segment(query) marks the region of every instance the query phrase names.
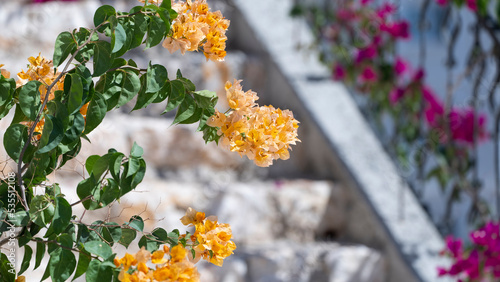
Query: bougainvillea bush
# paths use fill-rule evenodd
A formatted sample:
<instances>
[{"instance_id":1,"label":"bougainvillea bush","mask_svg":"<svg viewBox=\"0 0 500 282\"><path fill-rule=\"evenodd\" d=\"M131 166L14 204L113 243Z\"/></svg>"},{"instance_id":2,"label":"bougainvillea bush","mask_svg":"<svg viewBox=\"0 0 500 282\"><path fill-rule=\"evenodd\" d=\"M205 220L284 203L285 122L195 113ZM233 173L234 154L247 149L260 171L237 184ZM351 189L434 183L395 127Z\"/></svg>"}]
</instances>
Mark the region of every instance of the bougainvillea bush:
<instances>
[{"instance_id":1,"label":"bougainvillea bush","mask_svg":"<svg viewBox=\"0 0 500 282\"><path fill-rule=\"evenodd\" d=\"M442 189L444 215L436 223L445 236L452 231L451 215L453 204L466 198L466 203L470 202L469 219L470 226L484 226L470 233L471 246L465 240L448 238L445 252L453 259L453 267L439 269L440 276L452 276L462 281L499 281L500 265L498 249L500 241L498 220L500 212L500 109L495 95L500 83L500 2L487 0L419 0L420 10L410 13L418 17L418 26L412 29L409 22L402 17L398 6L402 1L347 0L310 2L298 0L291 12L293 16L305 16L316 36L316 45L320 52L320 60L331 69L332 79L340 81L352 90L353 95L385 144L387 151L394 157L402 173L411 183L417 196L422 196L425 185L431 181ZM427 83L425 33L430 25L443 34L447 53L442 60L446 69L446 88L440 93ZM482 182L479 178L478 165L480 161L495 168L496 199L484 199L481 193ZM414 36L418 37L418 58L411 58L419 63L412 66L401 54L402 43ZM458 106L453 104L455 94L465 79L470 82L472 91L467 96L467 104ZM478 147L491 140L494 148L491 159L479 160ZM457 68L456 49L467 50L467 56L464 70ZM467 29L470 45L458 44L457 37ZM432 4L443 17L427 17ZM472 18L470 27L463 27L463 13ZM495 216L492 212L491 203L496 203L496 221L491 221ZM492 80L487 79L487 70L495 70ZM478 111L485 103L490 113ZM411 34L415 29L419 34Z\"/></svg>"},{"instance_id":2,"label":"bougainvillea bush","mask_svg":"<svg viewBox=\"0 0 500 282\"><path fill-rule=\"evenodd\" d=\"M226 31L231 23L218 11L212 11L205 0L183 1L142 0L143 5L136 6L128 12L120 12L108 5L98 8L94 16L94 28L81 28L63 32L56 38L52 60L41 54L28 58L29 64L26 70L18 71L16 79L12 78L8 66L0 65L0 118L12 117L11 123L4 134L3 145L9 157L7 164L15 168L0 181L0 246L2 250L0 261L0 277L2 281L30 281L29 270L44 267L43 280L64 281L85 275L86 281L199 281L200 277L195 265L201 258L219 266L236 249L229 224L220 223L217 218L189 208L181 221L185 226L194 226L194 233L166 230L160 226L149 232L145 232L143 219L136 214L127 222L113 222L103 221L87 222L73 211L73 206L82 205L86 211L101 209L114 203L138 186L145 175L146 163L142 157L143 149L135 142L128 155L111 148L105 155L91 155L85 162L85 168L88 176L75 187L79 200L73 203L68 202L61 187L46 178L78 155L83 142L92 141L90 133L98 127L109 111L122 106L136 98L133 110L140 110L153 103L167 101L164 113L175 111L174 124L198 123L206 142L220 142L221 146L246 156L260 166L270 166L275 159L288 159L290 146L296 143L298 123L290 111L256 105L257 95L251 90L244 92L239 80L225 84L229 108L224 114L215 109L218 99L216 93L205 90L197 91L195 85L179 71L173 76L168 74L164 66L150 63L146 66L139 66L132 60L122 59L129 50L139 47L147 49L161 44L171 53L179 51L183 54L189 51L203 52L207 60L222 61L226 54ZM134 254L126 253L122 258L111 248L118 243L128 248L137 237L140 250ZM22 261L15 258L17 247L25 251ZM42 266L43 258L49 256L48 264Z\"/></svg>"}]
</instances>

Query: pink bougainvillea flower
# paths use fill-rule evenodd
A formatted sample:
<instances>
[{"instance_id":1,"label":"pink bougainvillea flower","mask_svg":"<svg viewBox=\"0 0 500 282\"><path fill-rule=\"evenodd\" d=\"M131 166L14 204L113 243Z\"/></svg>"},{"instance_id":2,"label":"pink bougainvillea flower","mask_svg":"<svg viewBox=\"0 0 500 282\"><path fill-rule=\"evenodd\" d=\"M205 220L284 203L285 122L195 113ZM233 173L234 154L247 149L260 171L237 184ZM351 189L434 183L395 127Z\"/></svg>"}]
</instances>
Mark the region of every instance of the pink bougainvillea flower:
<instances>
[{"instance_id":1,"label":"pink bougainvillea flower","mask_svg":"<svg viewBox=\"0 0 500 282\"><path fill-rule=\"evenodd\" d=\"M422 69L422 68L418 68L413 77L413 81L416 82L420 82L425 76L425 70Z\"/></svg>"},{"instance_id":2,"label":"pink bougainvillea flower","mask_svg":"<svg viewBox=\"0 0 500 282\"><path fill-rule=\"evenodd\" d=\"M344 21L349 22L357 19L357 15L356 14L353 10L349 9L343 9L345 8L337 10L336 16L339 21Z\"/></svg>"},{"instance_id":3,"label":"pink bougainvillea flower","mask_svg":"<svg viewBox=\"0 0 500 282\"><path fill-rule=\"evenodd\" d=\"M407 62L403 59L400 57L396 57L395 63L394 66L394 70L396 74L397 77L399 77L403 75L408 69L408 62Z\"/></svg>"},{"instance_id":4,"label":"pink bougainvillea flower","mask_svg":"<svg viewBox=\"0 0 500 282\"><path fill-rule=\"evenodd\" d=\"M403 20L402 21L391 23L382 23L380 27L380 30L387 32L395 38L398 38L407 39L410 37L409 28L409 24L407 21Z\"/></svg>"},{"instance_id":5,"label":"pink bougainvillea flower","mask_svg":"<svg viewBox=\"0 0 500 282\"><path fill-rule=\"evenodd\" d=\"M376 12L377 16L381 19L386 19L386 17L390 15L396 11L396 8L394 4L389 3L385 3L380 7L376 10Z\"/></svg>"},{"instance_id":6,"label":"pink bougainvillea flower","mask_svg":"<svg viewBox=\"0 0 500 282\"><path fill-rule=\"evenodd\" d=\"M463 245L462 240L458 238L456 239L452 236L447 236L445 242L446 240L446 245L452 256L453 257L457 258L461 256L463 253Z\"/></svg>"},{"instance_id":7,"label":"pink bougainvillea flower","mask_svg":"<svg viewBox=\"0 0 500 282\"><path fill-rule=\"evenodd\" d=\"M364 6L374 1L372 0L361 0L361 5Z\"/></svg>"},{"instance_id":8,"label":"pink bougainvillea flower","mask_svg":"<svg viewBox=\"0 0 500 282\"><path fill-rule=\"evenodd\" d=\"M475 12L477 12L477 0L467 0L467 5L469 9Z\"/></svg>"},{"instance_id":9,"label":"pink bougainvillea flower","mask_svg":"<svg viewBox=\"0 0 500 282\"><path fill-rule=\"evenodd\" d=\"M428 86L423 86L422 92L423 98L425 102L424 113L426 120L430 126L437 127L440 119L444 114L444 107L442 103L436 96Z\"/></svg>"},{"instance_id":10,"label":"pink bougainvillea flower","mask_svg":"<svg viewBox=\"0 0 500 282\"><path fill-rule=\"evenodd\" d=\"M478 126L477 131L477 135L478 141L484 141L487 137L487 133L485 127L486 121L486 117L483 115L478 115L474 110L469 108L470 109L451 109L449 116L449 123L453 140L458 141L462 141L469 144L473 144L476 132L475 124Z\"/></svg>"},{"instance_id":11,"label":"pink bougainvillea flower","mask_svg":"<svg viewBox=\"0 0 500 282\"><path fill-rule=\"evenodd\" d=\"M390 93L389 94L389 100L392 105L393 105L397 104L402 97L403 97L405 93L405 89L398 87L393 89L392 89Z\"/></svg>"},{"instance_id":12,"label":"pink bougainvillea flower","mask_svg":"<svg viewBox=\"0 0 500 282\"><path fill-rule=\"evenodd\" d=\"M360 80L363 82L373 82L377 80L377 74L373 68L372 66L366 66L363 70L360 76Z\"/></svg>"},{"instance_id":13,"label":"pink bougainvillea flower","mask_svg":"<svg viewBox=\"0 0 500 282\"><path fill-rule=\"evenodd\" d=\"M448 0L436 0L436 1L440 6L444 6L448 4Z\"/></svg>"},{"instance_id":14,"label":"pink bougainvillea flower","mask_svg":"<svg viewBox=\"0 0 500 282\"><path fill-rule=\"evenodd\" d=\"M340 80L344 79L346 75L346 71L345 69L342 65L338 64L336 64L334 68L333 74L333 78L336 80Z\"/></svg>"},{"instance_id":15,"label":"pink bougainvillea flower","mask_svg":"<svg viewBox=\"0 0 500 282\"><path fill-rule=\"evenodd\" d=\"M363 61L363 60L372 59L376 57L377 55L377 50L376 46L372 44L367 47L358 50L356 57L356 63L359 63Z\"/></svg>"}]
</instances>

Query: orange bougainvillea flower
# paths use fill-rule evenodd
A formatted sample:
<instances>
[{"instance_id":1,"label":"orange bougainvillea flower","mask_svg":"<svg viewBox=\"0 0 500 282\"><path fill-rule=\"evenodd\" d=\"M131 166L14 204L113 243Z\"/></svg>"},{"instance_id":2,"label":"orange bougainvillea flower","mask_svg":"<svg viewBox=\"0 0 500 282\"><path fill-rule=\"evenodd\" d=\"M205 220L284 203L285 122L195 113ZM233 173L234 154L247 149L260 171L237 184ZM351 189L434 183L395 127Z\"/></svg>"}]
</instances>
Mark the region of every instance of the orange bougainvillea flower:
<instances>
[{"instance_id":1,"label":"orange bougainvillea flower","mask_svg":"<svg viewBox=\"0 0 500 282\"><path fill-rule=\"evenodd\" d=\"M212 216L205 218L204 213L198 212L190 207L187 211L185 216L181 218L181 222L186 225L195 225L196 231L190 239L196 247L194 248L196 255L218 266L222 266L224 259L233 253L237 246L231 241L232 235L231 227L227 224L218 223L217 217Z\"/></svg>"},{"instance_id":2,"label":"orange bougainvillea flower","mask_svg":"<svg viewBox=\"0 0 500 282\"><path fill-rule=\"evenodd\" d=\"M152 253L152 254L143 247L134 255L126 253L123 258L115 258L114 262L116 267L120 268L118 279L125 282L147 281L156 282L162 281L171 282L196 282L200 281L200 275L194 263L198 261L201 257L210 262L221 267L224 259L233 253L236 248L234 242L230 241L232 235L230 226L227 224L218 223L217 217L213 216L205 217L205 213L188 208L186 215L180 219L186 225L194 225L196 229L195 233L190 236L186 236L188 233L179 236L178 244L170 247L167 244ZM148 263L155 264L153 267L147 265ZM186 241L181 242L181 238Z\"/></svg>"},{"instance_id":3,"label":"orange bougainvillea flower","mask_svg":"<svg viewBox=\"0 0 500 282\"><path fill-rule=\"evenodd\" d=\"M219 128L218 133L221 137L221 144L231 151L238 152L241 156L245 155L257 165L262 167L266 167L272 164L274 160L279 159L285 160L289 158L289 149L299 141L297 137L298 121L293 117L293 113L288 110L277 109L271 106L265 106L259 107L255 102L258 98L256 93L250 90L246 92L243 91L239 80L234 80L234 83L227 82L225 87L227 99L230 109L229 113L225 114L218 111L207 121L207 125Z\"/></svg>"},{"instance_id":4,"label":"orange bougainvillea flower","mask_svg":"<svg viewBox=\"0 0 500 282\"><path fill-rule=\"evenodd\" d=\"M0 74L6 78L10 78L10 72L4 69L1 68L5 65L4 64L0 64Z\"/></svg>"},{"instance_id":5,"label":"orange bougainvillea flower","mask_svg":"<svg viewBox=\"0 0 500 282\"><path fill-rule=\"evenodd\" d=\"M218 61L223 61L227 53L225 52L227 38L225 34L230 22L222 16L221 11L211 12L206 0L188 0L185 2L177 2L173 3L172 8L178 13L178 17L172 22L172 27L171 34L164 40L163 45L171 54L178 50L183 54L187 51L195 51L202 50L207 60Z\"/></svg>"}]
</instances>

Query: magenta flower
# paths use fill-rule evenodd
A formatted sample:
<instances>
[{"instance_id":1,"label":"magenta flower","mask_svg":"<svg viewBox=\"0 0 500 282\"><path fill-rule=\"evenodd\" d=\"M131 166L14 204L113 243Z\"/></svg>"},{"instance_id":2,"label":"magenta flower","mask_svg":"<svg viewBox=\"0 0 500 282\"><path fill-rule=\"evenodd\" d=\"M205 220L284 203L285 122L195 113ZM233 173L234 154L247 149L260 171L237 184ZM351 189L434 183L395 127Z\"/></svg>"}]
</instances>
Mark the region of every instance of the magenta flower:
<instances>
[{"instance_id":1,"label":"magenta flower","mask_svg":"<svg viewBox=\"0 0 500 282\"><path fill-rule=\"evenodd\" d=\"M377 75L375 71L372 66L366 66L363 70L361 74L360 79L363 82L373 82L377 80Z\"/></svg>"},{"instance_id":2,"label":"magenta flower","mask_svg":"<svg viewBox=\"0 0 500 282\"><path fill-rule=\"evenodd\" d=\"M408 63L400 57L396 57L396 60L394 66L394 70L396 74L397 77L399 77L403 75L408 69Z\"/></svg>"},{"instance_id":3,"label":"magenta flower","mask_svg":"<svg viewBox=\"0 0 500 282\"><path fill-rule=\"evenodd\" d=\"M402 20L402 21L391 23L382 23L380 27L380 30L388 33L394 37L394 38L398 38L407 39L410 37L409 28L409 23L406 21Z\"/></svg>"},{"instance_id":4,"label":"magenta flower","mask_svg":"<svg viewBox=\"0 0 500 282\"><path fill-rule=\"evenodd\" d=\"M448 4L448 0L436 0L437 3L441 6L446 6Z\"/></svg>"},{"instance_id":5,"label":"magenta flower","mask_svg":"<svg viewBox=\"0 0 500 282\"><path fill-rule=\"evenodd\" d=\"M443 103L439 100L429 87L423 85L422 91L422 95L425 102L424 114L427 122L432 127L438 127L441 120L444 114L444 107Z\"/></svg>"},{"instance_id":6,"label":"magenta flower","mask_svg":"<svg viewBox=\"0 0 500 282\"><path fill-rule=\"evenodd\" d=\"M399 87L396 88L392 89L390 93L389 94L389 100L392 105L394 105L398 103L400 99L404 96L406 90Z\"/></svg>"},{"instance_id":7,"label":"magenta flower","mask_svg":"<svg viewBox=\"0 0 500 282\"><path fill-rule=\"evenodd\" d=\"M338 20L340 21L344 21L348 22L356 19L357 17L356 13L352 10L348 9L339 9L336 14Z\"/></svg>"},{"instance_id":8,"label":"magenta flower","mask_svg":"<svg viewBox=\"0 0 500 282\"><path fill-rule=\"evenodd\" d=\"M367 59L372 59L376 57L377 55L377 49L375 45L373 44L363 49L359 49L356 56L356 63L358 64L364 60Z\"/></svg>"},{"instance_id":9,"label":"magenta flower","mask_svg":"<svg viewBox=\"0 0 500 282\"><path fill-rule=\"evenodd\" d=\"M421 68L419 68L416 72L414 76L413 77L413 81L416 82L420 83L423 79L425 76L425 71Z\"/></svg>"},{"instance_id":10,"label":"magenta flower","mask_svg":"<svg viewBox=\"0 0 500 282\"><path fill-rule=\"evenodd\" d=\"M361 0L361 5L364 6L370 3L371 2L373 2L373 0Z\"/></svg>"},{"instance_id":11,"label":"magenta flower","mask_svg":"<svg viewBox=\"0 0 500 282\"><path fill-rule=\"evenodd\" d=\"M333 74L333 78L336 80L342 80L344 79L346 75L346 71L344 67L342 65L338 64L336 64L334 70Z\"/></svg>"},{"instance_id":12,"label":"magenta flower","mask_svg":"<svg viewBox=\"0 0 500 282\"><path fill-rule=\"evenodd\" d=\"M452 257L456 258L461 257L463 253L462 245L462 240L458 238L456 239L455 240L453 236L447 236L445 240L446 241L446 245L448 249L452 256Z\"/></svg>"},{"instance_id":13,"label":"magenta flower","mask_svg":"<svg viewBox=\"0 0 500 282\"><path fill-rule=\"evenodd\" d=\"M451 236L446 238L446 249L442 252L452 258L453 263L449 269L441 267L437 269L439 276L443 276L448 275L456 278L460 281L497 281L500 276L500 224L489 221L485 226L471 233L470 237L473 244L469 250L464 250L462 241L459 239L454 239ZM486 279L492 276L497 279L494 280Z\"/></svg>"},{"instance_id":14,"label":"magenta flower","mask_svg":"<svg viewBox=\"0 0 500 282\"><path fill-rule=\"evenodd\" d=\"M476 116L478 115L471 109L451 109L449 116L449 122L453 141L462 141L469 144L473 144L474 140L475 130L475 121L477 126L478 141L484 141L487 137L486 128L485 130L486 117L483 115Z\"/></svg>"},{"instance_id":15,"label":"magenta flower","mask_svg":"<svg viewBox=\"0 0 500 282\"><path fill-rule=\"evenodd\" d=\"M389 3L384 3L380 8L376 10L376 12L377 16L381 19L385 19L386 17L390 15L396 11L396 7L393 4Z\"/></svg>"},{"instance_id":16,"label":"magenta flower","mask_svg":"<svg viewBox=\"0 0 500 282\"><path fill-rule=\"evenodd\" d=\"M467 0L467 5L469 9L475 12L477 12L477 0Z\"/></svg>"}]
</instances>

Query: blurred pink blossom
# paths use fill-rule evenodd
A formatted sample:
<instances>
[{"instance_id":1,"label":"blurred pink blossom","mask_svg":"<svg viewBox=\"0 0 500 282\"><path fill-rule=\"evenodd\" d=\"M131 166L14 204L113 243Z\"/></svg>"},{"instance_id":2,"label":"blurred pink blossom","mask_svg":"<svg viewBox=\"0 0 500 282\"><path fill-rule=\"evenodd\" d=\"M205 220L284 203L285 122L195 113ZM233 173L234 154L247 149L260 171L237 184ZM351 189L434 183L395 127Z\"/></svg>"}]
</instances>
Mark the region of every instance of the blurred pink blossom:
<instances>
[{"instance_id":1,"label":"blurred pink blossom","mask_svg":"<svg viewBox=\"0 0 500 282\"><path fill-rule=\"evenodd\" d=\"M360 78L362 82L373 82L377 80L377 74L373 68L372 66L366 66L363 70L361 74Z\"/></svg>"}]
</instances>

